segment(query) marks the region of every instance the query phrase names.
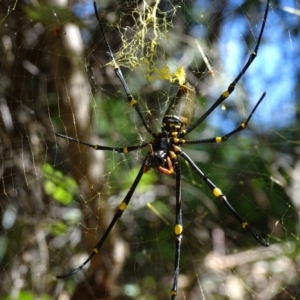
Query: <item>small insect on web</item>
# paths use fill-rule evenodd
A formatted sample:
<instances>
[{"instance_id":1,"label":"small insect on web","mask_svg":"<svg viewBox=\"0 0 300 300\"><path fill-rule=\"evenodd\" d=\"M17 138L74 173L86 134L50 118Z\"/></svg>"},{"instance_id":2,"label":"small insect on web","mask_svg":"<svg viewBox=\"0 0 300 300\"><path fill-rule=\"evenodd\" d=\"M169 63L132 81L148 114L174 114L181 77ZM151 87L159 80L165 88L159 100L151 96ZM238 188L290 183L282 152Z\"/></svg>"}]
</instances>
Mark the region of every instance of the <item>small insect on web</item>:
<instances>
[{"instance_id":1,"label":"small insect on web","mask_svg":"<svg viewBox=\"0 0 300 300\"><path fill-rule=\"evenodd\" d=\"M53 15L56 20L58 24L52 31L53 35L57 38L59 39L61 37L66 34L66 33L63 28L59 21L58 17L54 9L52 9Z\"/></svg>"},{"instance_id":2,"label":"small insect on web","mask_svg":"<svg viewBox=\"0 0 300 300\"><path fill-rule=\"evenodd\" d=\"M171 300L177 296L180 255L180 250L183 230L182 221L181 198L181 168L179 162L179 158L185 160L199 177L209 188L215 197L219 198L240 223L260 245L267 247L269 245L251 225L241 216L236 211L228 201L226 197L222 192L203 172L196 164L180 147L185 144L219 143L227 141L230 137L246 128L252 116L264 98L267 93L264 92L254 107L246 120L233 130L224 135L205 139L189 140L184 139L187 134L194 130L221 104L228 98L241 78L245 73L256 57L264 30L268 13L269 5L270 0L267 0L266 6L260 32L254 50L250 55L242 70L228 87L201 117L191 124L196 104L196 95L195 88L186 81L182 84L179 84L177 92L168 107L162 120L161 128L161 132L153 132L146 122L138 102L132 95L119 67L116 62L112 51L106 37L98 15L96 3L94 3L95 14L102 34L117 77L120 81L125 92L129 103L136 111L143 125L147 131L152 137L151 141L140 145L136 145L119 148L90 144L62 134L56 133L56 135L65 139L82 144L97 150L114 151L120 153L126 153L142 149L148 147L149 149L143 161L140 169L134 181L125 197L119 205L111 221L103 235L95 246L88 258L76 269L66 274L55 276L60 279L67 278L73 275L83 268L100 250L107 237L117 221L126 209L131 199L133 194L143 175L152 169L167 175L175 174L176 184L176 208L174 232L175 234L175 256L173 281L170 296Z\"/></svg>"}]
</instances>

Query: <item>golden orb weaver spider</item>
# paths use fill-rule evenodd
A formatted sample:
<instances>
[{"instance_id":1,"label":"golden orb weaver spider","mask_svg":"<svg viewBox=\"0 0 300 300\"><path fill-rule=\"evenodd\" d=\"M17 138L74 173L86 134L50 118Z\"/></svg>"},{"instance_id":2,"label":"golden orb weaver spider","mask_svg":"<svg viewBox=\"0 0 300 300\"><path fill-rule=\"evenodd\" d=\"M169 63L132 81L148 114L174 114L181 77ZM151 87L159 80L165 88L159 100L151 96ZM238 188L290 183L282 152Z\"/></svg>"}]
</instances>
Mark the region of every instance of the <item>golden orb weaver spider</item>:
<instances>
[{"instance_id":1,"label":"golden orb weaver spider","mask_svg":"<svg viewBox=\"0 0 300 300\"><path fill-rule=\"evenodd\" d=\"M143 125L147 131L152 137L152 141L136 146L131 146L120 148L110 147L99 145L93 145L62 134L55 133L56 135L65 139L82 144L97 150L115 151L119 153L126 153L144 148L148 146L149 150L136 177L127 194L119 205L111 222L87 259L76 269L66 274L55 276L60 279L67 278L75 274L80 270L98 253L110 232L127 207L135 190L139 183L144 173L147 173L151 168L166 175L170 175L175 173L176 183L176 213L174 230L175 236L175 257L173 282L170 294L172 300L177 296L180 256L180 251L183 229L182 222L181 199L181 170L178 159L179 156L188 163L209 188L215 197L219 198L231 212L241 224L243 228L247 230L260 245L267 247L269 245L249 223L236 212L220 189L211 181L185 152L179 147L184 144L219 143L227 141L230 137L246 128L252 116L267 93L264 92L252 110L246 121L242 123L236 128L223 136L204 139L192 140L184 140L183 138L189 133L195 129L222 103L228 98L241 78L245 73L256 57L265 26L269 8L270 0L267 0L264 16L257 42L253 51L250 55L246 63L238 75L228 87L201 117L195 122L191 124L196 104L196 89L187 82L179 86L174 98L173 98L166 111L163 118L161 128L161 132L153 132L147 123L143 115L137 100L133 97L118 65L115 60L113 53L107 40L97 11L96 3L94 1L94 6L95 14L109 54L114 66L114 70L126 93L128 102L136 111Z\"/></svg>"}]
</instances>

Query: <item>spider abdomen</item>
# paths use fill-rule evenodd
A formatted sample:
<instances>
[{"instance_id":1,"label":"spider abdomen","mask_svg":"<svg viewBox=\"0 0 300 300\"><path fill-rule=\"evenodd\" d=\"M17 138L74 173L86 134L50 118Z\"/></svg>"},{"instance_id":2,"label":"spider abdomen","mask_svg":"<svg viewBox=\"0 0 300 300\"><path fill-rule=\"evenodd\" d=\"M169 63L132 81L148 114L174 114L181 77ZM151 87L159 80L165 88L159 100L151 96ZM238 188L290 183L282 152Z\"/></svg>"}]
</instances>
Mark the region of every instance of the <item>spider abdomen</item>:
<instances>
[{"instance_id":1,"label":"spider abdomen","mask_svg":"<svg viewBox=\"0 0 300 300\"><path fill-rule=\"evenodd\" d=\"M186 128L191 122L194 114L196 103L195 104L196 95L195 88L187 82L182 85L179 85L178 89L175 96L171 102L164 116L162 123L163 130L170 132L180 132Z\"/></svg>"}]
</instances>

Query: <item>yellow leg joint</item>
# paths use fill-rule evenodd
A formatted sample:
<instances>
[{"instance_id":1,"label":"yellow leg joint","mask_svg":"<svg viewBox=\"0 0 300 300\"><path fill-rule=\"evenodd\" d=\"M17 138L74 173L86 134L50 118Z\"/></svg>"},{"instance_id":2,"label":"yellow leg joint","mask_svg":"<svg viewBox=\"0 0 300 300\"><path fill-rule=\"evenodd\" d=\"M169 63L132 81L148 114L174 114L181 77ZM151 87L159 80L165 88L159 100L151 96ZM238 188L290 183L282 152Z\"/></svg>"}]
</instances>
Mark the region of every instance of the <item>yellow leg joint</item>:
<instances>
[{"instance_id":1,"label":"yellow leg joint","mask_svg":"<svg viewBox=\"0 0 300 300\"><path fill-rule=\"evenodd\" d=\"M169 151L169 155L171 159L175 159L177 156L173 151Z\"/></svg>"},{"instance_id":2,"label":"yellow leg joint","mask_svg":"<svg viewBox=\"0 0 300 300\"><path fill-rule=\"evenodd\" d=\"M223 195L222 191L218 188L214 188L213 190L213 194L217 197L219 197Z\"/></svg>"},{"instance_id":3,"label":"yellow leg joint","mask_svg":"<svg viewBox=\"0 0 300 300\"><path fill-rule=\"evenodd\" d=\"M98 253L98 249L96 248L95 248L91 251L94 252L96 255Z\"/></svg>"},{"instance_id":4,"label":"yellow leg joint","mask_svg":"<svg viewBox=\"0 0 300 300\"><path fill-rule=\"evenodd\" d=\"M183 227L181 225L177 224L176 223L174 230L176 235L180 235L183 231Z\"/></svg>"},{"instance_id":5,"label":"yellow leg joint","mask_svg":"<svg viewBox=\"0 0 300 300\"><path fill-rule=\"evenodd\" d=\"M128 153L128 148L126 147L124 147L123 150L124 153Z\"/></svg>"},{"instance_id":6,"label":"yellow leg joint","mask_svg":"<svg viewBox=\"0 0 300 300\"><path fill-rule=\"evenodd\" d=\"M179 152L181 150L179 146L173 145L173 148L174 152Z\"/></svg>"},{"instance_id":7,"label":"yellow leg joint","mask_svg":"<svg viewBox=\"0 0 300 300\"><path fill-rule=\"evenodd\" d=\"M225 99L226 98L229 96L229 92L227 90L223 92L222 95Z\"/></svg>"},{"instance_id":8,"label":"yellow leg joint","mask_svg":"<svg viewBox=\"0 0 300 300\"><path fill-rule=\"evenodd\" d=\"M248 223L247 222L243 222L242 225L243 228L245 229L248 225Z\"/></svg>"},{"instance_id":9,"label":"yellow leg joint","mask_svg":"<svg viewBox=\"0 0 300 300\"><path fill-rule=\"evenodd\" d=\"M246 124L245 123L241 123L241 125L240 125L242 128L246 128Z\"/></svg>"},{"instance_id":10,"label":"yellow leg joint","mask_svg":"<svg viewBox=\"0 0 300 300\"><path fill-rule=\"evenodd\" d=\"M130 102L130 105L133 106L138 102L134 99L133 98Z\"/></svg>"},{"instance_id":11,"label":"yellow leg joint","mask_svg":"<svg viewBox=\"0 0 300 300\"><path fill-rule=\"evenodd\" d=\"M222 142L222 138L220 137L216 137L215 139L216 143L218 143Z\"/></svg>"},{"instance_id":12,"label":"yellow leg joint","mask_svg":"<svg viewBox=\"0 0 300 300\"><path fill-rule=\"evenodd\" d=\"M127 204L125 202L121 202L119 206L119 208L121 211L125 211L127 207Z\"/></svg>"}]
</instances>

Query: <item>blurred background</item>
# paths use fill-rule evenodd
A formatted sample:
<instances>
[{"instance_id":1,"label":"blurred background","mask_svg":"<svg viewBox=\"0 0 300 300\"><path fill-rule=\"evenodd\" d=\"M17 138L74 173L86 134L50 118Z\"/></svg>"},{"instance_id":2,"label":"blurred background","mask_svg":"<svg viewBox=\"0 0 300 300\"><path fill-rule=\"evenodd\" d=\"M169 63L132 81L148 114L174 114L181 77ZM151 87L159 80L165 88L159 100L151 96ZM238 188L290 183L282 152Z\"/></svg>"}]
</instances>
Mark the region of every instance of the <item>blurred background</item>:
<instances>
[{"instance_id":1,"label":"blurred background","mask_svg":"<svg viewBox=\"0 0 300 300\"><path fill-rule=\"evenodd\" d=\"M100 151L57 137L54 133L60 133L88 143L117 147L139 145L151 140L136 113L128 103L122 86L115 74L94 11L92 1L1 1L0 6L1 55L0 62L0 156L1 166L0 203L1 211L0 260L0 299L137 299L141 300L168 299L173 277L175 248L173 230L175 219L175 178L150 171L144 175L128 207L99 252L85 268L72 277L62 280L55 277L76 268L87 258L112 219L115 209L125 196L136 176L148 149L122 154ZM300 299L299 276L300 253L299 230L300 192L299 100L300 48L299 23L300 9L298 0L272 1L257 57L230 97L190 134L189 139L203 139L228 133L246 119L263 92L268 93L252 118L247 129L233 136L226 143L189 145L182 148L222 191L233 206L271 245L267 248L261 247L240 225L234 217L184 161L180 161L182 169L182 203L184 228L177 299ZM180 66L185 68L188 80L197 90L197 105L194 120L200 117L236 77L255 47L263 20L267 1L195 1L191 0L107 1L97 1L100 19L109 43L132 94L139 102L147 123L155 131L159 131L164 113L178 86L172 75Z\"/></svg>"}]
</instances>

